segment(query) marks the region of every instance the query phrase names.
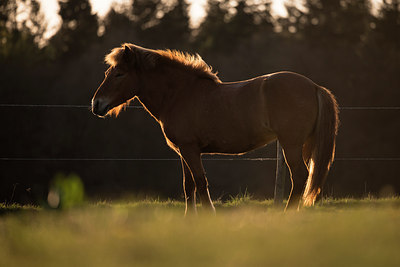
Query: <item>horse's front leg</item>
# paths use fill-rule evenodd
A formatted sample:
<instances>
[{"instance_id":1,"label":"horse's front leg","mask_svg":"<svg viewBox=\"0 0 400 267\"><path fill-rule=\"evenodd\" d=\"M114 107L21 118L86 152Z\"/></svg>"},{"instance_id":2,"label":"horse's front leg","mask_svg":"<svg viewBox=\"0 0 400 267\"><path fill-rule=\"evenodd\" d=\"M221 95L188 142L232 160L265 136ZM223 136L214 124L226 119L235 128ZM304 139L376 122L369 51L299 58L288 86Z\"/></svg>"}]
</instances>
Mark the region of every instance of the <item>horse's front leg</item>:
<instances>
[{"instance_id":1,"label":"horse's front leg","mask_svg":"<svg viewBox=\"0 0 400 267\"><path fill-rule=\"evenodd\" d=\"M183 176L183 185L185 201L186 208L185 209L185 215L189 213L196 213L196 187L190 170L182 157L181 160Z\"/></svg>"},{"instance_id":2,"label":"horse's front leg","mask_svg":"<svg viewBox=\"0 0 400 267\"><path fill-rule=\"evenodd\" d=\"M215 209L213 204L211 200L208 188L208 183L201 160L201 155L200 150L196 147L187 146L185 147L181 147L179 148L181 155L192 174L195 184L196 190L198 191L200 199L202 206L211 211L215 214Z\"/></svg>"}]
</instances>

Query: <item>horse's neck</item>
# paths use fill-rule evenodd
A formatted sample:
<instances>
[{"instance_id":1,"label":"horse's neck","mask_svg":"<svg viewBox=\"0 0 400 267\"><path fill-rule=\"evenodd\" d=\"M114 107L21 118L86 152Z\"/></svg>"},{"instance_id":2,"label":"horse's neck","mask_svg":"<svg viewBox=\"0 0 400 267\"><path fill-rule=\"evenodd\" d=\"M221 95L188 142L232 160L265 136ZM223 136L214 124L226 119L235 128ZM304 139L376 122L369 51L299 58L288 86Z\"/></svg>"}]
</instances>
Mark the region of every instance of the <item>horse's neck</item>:
<instances>
[{"instance_id":1,"label":"horse's neck","mask_svg":"<svg viewBox=\"0 0 400 267\"><path fill-rule=\"evenodd\" d=\"M160 120L160 115L162 107L162 98L158 97L157 94L151 94L145 93L147 94L142 94L137 97L140 102L149 113L158 121Z\"/></svg>"},{"instance_id":2,"label":"horse's neck","mask_svg":"<svg viewBox=\"0 0 400 267\"><path fill-rule=\"evenodd\" d=\"M143 82L142 84L143 88L140 88L140 92L138 96L138 99L151 115L159 122L161 116L164 109L172 103L169 102L173 101L173 96L177 91L181 90L183 86L180 79L177 75L173 75L171 71L163 71L163 72L147 74L143 76Z\"/></svg>"},{"instance_id":3,"label":"horse's neck","mask_svg":"<svg viewBox=\"0 0 400 267\"><path fill-rule=\"evenodd\" d=\"M209 90L213 86L217 86L216 82L207 80L207 84L205 86L204 79L202 83L196 74L180 68L168 67L153 73L145 74L142 82L143 88L138 96L140 102L157 121L161 120L163 116L163 112L167 112L170 107L174 106L175 101L184 101L184 98L195 94L195 91L206 86ZM193 90L193 94L188 94L186 90Z\"/></svg>"}]
</instances>

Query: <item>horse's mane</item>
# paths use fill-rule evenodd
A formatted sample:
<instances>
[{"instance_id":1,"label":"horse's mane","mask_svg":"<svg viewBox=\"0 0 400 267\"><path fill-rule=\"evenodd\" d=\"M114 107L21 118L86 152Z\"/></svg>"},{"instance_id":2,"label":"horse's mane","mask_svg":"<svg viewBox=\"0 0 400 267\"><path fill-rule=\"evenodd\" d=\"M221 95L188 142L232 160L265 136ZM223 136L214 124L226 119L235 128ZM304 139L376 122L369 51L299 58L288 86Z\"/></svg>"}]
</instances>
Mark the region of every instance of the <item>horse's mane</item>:
<instances>
[{"instance_id":1,"label":"horse's mane","mask_svg":"<svg viewBox=\"0 0 400 267\"><path fill-rule=\"evenodd\" d=\"M167 64L172 64L180 66L184 69L194 73L198 76L202 78L210 79L218 83L221 82L216 73L212 72L212 67L207 64L198 54L192 55L192 54L175 50L156 50L148 49L137 46L133 44L125 43L120 47L114 48L110 53L105 56L105 61L108 65L113 66L117 65L118 63L122 61L123 57L124 46L130 47L135 53L139 53L143 62L140 64L151 65L156 65L161 61Z\"/></svg>"},{"instance_id":2,"label":"horse's mane","mask_svg":"<svg viewBox=\"0 0 400 267\"><path fill-rule=\"evenodd\" d=\"M189 53L175 50L171 50L167 49L168 50L156 50L155 52L159 54L159 55L173 63L183 66L185 70L186 69L195 73L200 77L207 78L219 83L221 82L217 75L217 73L212 71L212 67L205 62L198 53L193 55Z\"/></svg>"}]
</instances>

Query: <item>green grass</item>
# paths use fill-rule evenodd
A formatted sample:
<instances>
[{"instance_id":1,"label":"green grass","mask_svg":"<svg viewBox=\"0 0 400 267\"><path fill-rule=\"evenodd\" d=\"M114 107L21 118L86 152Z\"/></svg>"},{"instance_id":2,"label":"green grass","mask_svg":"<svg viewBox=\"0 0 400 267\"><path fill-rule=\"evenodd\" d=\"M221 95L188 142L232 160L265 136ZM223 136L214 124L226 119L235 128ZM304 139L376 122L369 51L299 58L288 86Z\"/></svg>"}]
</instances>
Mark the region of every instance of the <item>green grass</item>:
<instances>
[{"instance_id":1,"label":"green grass","mask_svg":"<svg viewBox=\"0 0 400 267\"><path fill-rule=\"evenodd\" d=\"M217 216L210 216L200 212L198 216L183 217L184 206L183 202L150 200L109 203L105 202L87 204L83 207L61 211L44 209L32 206L0 205L0 266L257 266L400 266L400 198L378 199L326 199L312 208L305 208L298 212L284 212L273 208L272 200L254 201L247 195L234 197L226 203L216 202Z\"/></svg>"}]
</instances>

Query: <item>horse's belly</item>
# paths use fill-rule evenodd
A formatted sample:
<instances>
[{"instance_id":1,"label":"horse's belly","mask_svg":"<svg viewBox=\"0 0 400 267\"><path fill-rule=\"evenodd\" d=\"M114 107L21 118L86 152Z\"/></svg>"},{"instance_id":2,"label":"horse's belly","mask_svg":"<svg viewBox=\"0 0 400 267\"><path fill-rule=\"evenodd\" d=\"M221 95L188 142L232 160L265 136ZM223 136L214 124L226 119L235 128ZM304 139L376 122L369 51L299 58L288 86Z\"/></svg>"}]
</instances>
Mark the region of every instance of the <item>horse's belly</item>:
<instances>
[{"instance_id":1,"label":"horse's belly","mask_svg":"<svg viewBox=\"0 0 400 267\"><path fill-rule=\"evenodd\" d=\"M258 148L264 146L272 141L276 140L276 135L272 133L268 132L264 132L263 134L255 136L248 137L244 136L223 136L217 139L211 140L203 147L202 152L205 153L228 154L242 154Z\"/></svg>"}]
</instances>

